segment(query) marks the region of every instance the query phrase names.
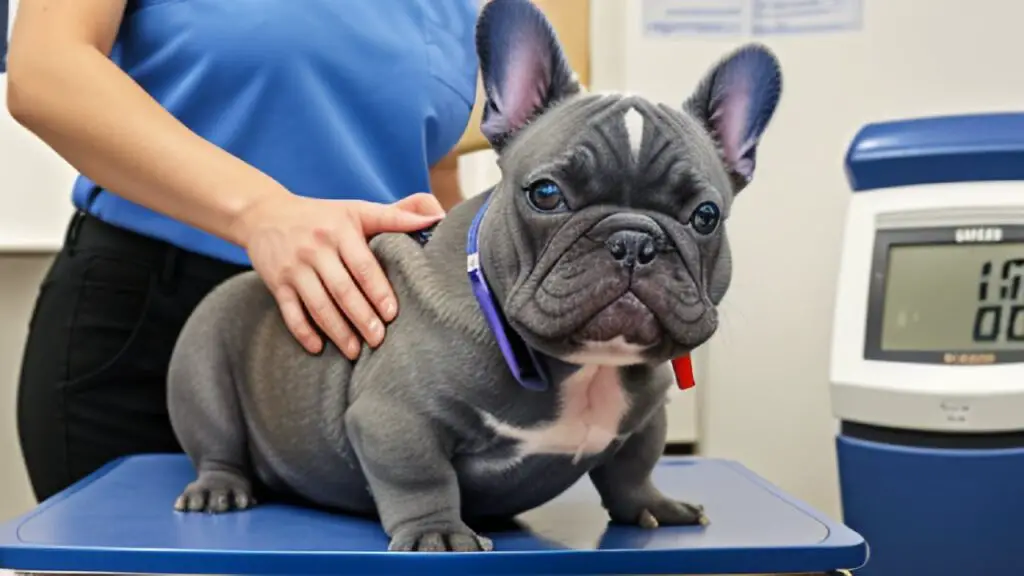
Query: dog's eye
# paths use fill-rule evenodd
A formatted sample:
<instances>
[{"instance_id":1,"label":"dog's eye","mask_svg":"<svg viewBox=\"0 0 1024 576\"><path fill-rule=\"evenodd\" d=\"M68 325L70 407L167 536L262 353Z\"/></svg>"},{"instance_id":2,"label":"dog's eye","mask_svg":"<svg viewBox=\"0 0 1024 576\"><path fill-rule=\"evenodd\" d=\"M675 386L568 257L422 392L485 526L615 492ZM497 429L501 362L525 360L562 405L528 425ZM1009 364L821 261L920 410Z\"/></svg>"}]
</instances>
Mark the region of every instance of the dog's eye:
<instances>
[{"instance_id":1,"label":"dog's eye","mask_svg":"<svg viewBox=\"0 0 1024 576\"><path fill-rule=\"evenodd\" d=\"M711 234L718 226L720 219L720 210L717 205L712 202L704 202L699 204L691 215L690 220L691 225L698 234L705 235Z\"/></svg>"},{"instance_id":2,"label":"dog's eye","mask_svg":"<svg viewBox=\"0 0 1024 576\"><path fill-rule=\"evenodd\" d=\"M532 207L537 210L543 212L556 212L565 210L568 208L561 190L557 184L549 180L540 180L530 185L526 188L527 198Z\"/></svg>"}]
</instances>

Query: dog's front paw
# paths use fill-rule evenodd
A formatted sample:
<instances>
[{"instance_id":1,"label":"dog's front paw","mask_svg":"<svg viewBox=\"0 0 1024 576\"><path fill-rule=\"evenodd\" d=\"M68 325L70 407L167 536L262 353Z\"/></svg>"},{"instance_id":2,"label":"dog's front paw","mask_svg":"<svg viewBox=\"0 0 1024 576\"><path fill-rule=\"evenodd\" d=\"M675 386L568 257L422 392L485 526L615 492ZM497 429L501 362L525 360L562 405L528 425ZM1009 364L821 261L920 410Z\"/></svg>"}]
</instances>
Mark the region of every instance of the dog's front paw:
<instances>
[{"instance_id":1,"label":"dog's front paw","mask_svg":"<svg viewBox=\"0 0 1024 576\"><path fill-rule=\"evenodd\" d=\"M201 473L197 479L188 485L173 505L175 510L183 512L198 512L221 513L233 510L245 510L255 505L250 483L244 478L236 474L229 472L218 471Z\"/></svg>"},{"instance_id":2,"label":"dog's front paw","mask_svg":"<svg viewBox=\"0 0 1024 576\"><path fill-rule=\"evenodd\" d=\"M612 513L612 520L621 524L637 525L644 528L653 529L662 526L680 526L707 525L709 522L702 506L674 500L663 495L658 494L647 501L628 507L628 511L620 510Z\"/></svg>"},{"instance_id":3,"label":"dog's front paw","mask_svg":"<svg viewBox=\"0 0 1024 576\"><path fill-rule=\"evenodd\" d=\"M710 522L704 512L703 506L690 504L685 502L663 498L642 509L635 523L644 528L652 529L661 526L673 526L706 525Z\"/></svg>"},{"instance_id":4,"label":"dog's front paw","mask_svg":"<svg viewBox=\"0 0 1024 576\"><path fill-rule=\"evenodd\" d=\"M490 539L476 534L467 528L459 530L418 529L410 528L396 533L389 545L389 551L452 552L469 552L492 551L494 546Z\"/></svg>"}]
</instances>

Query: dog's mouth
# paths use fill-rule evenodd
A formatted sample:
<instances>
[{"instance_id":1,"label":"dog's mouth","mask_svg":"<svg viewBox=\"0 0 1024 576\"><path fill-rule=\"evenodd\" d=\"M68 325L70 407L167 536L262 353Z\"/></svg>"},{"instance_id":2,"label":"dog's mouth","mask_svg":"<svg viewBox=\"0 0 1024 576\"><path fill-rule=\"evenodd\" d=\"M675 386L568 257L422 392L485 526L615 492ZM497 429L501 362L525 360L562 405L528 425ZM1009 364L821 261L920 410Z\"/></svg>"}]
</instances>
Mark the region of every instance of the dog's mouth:
<instances>
[{"instance_id":1,"label":"dog's mouth","mask_svg":"<svg viewBox=\"0 0 1024 576\"><path fill-rule=\"evenodd\" d=\"M565 361L576 364L623 365L639 364L645 362L645 353L663 339L663 330L654 313L631 292L627 292L591 317L570 339L575 350L564 357Z\"/></svg>"},{"instance_id":2,"label":"dog's mouth","mask_svg":"<svg viewBox=\"0 0 1024 576\"><path fill-rule=\"evenodd\" d=\"M619 339L622 343L645 348L657 344L664 334L660 324L652 311L630 291L628 291L602 309L581 327L572 338L579 344L601 343Z\"/></svg>"}]
</instances>

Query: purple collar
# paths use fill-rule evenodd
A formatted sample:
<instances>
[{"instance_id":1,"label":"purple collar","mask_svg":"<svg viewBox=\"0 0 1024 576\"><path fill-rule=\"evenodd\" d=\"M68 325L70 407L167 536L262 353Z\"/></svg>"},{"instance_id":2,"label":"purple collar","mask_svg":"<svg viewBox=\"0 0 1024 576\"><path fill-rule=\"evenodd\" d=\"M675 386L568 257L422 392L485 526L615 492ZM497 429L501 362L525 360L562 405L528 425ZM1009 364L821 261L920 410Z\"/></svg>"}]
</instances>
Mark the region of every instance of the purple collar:
<instances>
[{"instance_id":1,"label":"purple collar","mask_svg":"<svg viewBox=\"0 0 1024 576\"><path fill-rule=\"evenodd\" d=\"M510 370L523 387L535 391L542 391L548 388L549 378L539 357L539 353L530 348L508 324L494 298L484 277L479 250L479 229L491 199L489 195L475 216L469 229L467 241L467 262L468 274L472 290Z\"/></svg>"}]
</instances>

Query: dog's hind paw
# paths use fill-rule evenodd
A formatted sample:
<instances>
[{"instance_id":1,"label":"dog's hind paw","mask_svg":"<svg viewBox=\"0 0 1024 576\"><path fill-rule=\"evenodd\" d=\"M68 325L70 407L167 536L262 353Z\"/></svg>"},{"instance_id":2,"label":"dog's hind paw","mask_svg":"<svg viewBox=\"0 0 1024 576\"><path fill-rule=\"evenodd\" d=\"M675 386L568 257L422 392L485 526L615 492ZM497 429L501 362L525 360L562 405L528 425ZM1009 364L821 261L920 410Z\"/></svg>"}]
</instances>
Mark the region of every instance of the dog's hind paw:
<instances>
[{"instance_id":1,"label":"dog's hind paw","mask_svg":"<svg viewBox=\"0 0 1024 576\"><path fill-rule=\"evenodd\" d=\"M221 471L200 473L199 477L187 486L184 491L177 499L174 504L174 509L181 512L197 512L222 513L234 510L244 510L250 508L256 504L250 484L246 479L234 473Z\"/></svg>"},{"instance_id":2,"label":"dog's hind paw","mask_svg":"<svg viewBox=\"0 0 1024 576\"><path fill-rule=\"evenodd\" d=\"M402 552L414 551L425 552L484 552L493 550L493 542L489 539L471 532L451 532L431 531L423 532L411 530L398 532L390 542L388 550Z\"/></svg>"}]
</instances>

